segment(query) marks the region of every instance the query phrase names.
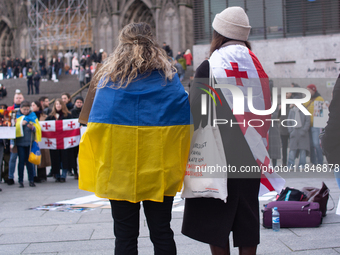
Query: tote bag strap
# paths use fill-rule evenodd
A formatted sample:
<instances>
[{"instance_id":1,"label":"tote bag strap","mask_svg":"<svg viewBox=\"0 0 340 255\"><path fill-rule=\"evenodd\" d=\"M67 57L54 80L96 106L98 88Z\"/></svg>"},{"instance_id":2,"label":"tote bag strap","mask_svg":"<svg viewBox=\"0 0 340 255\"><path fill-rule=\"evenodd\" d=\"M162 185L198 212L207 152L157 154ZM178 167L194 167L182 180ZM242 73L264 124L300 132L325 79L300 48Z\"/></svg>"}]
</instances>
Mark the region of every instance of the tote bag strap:
<instances>
[{"instance_id":1,"label":"tote bag strap","mask_svg":"<svg viewBox=\"0 0 340 255\"><path fill-rule=\"evenodd\" d=\"M208 117L208 124L209 122L210 126L213 126L213 120L217 118L216 111L216 107L214 103L215 102L217 102L214 100L214 102L211 102L211 98L209 95L208 106L209 104ZM215 88L215 80L213 75L212 68L209 61L209 68L210 66L209 73L209 86L211 86L214 90ZM208 90L210 91L213 97L215 100L215 93L210 89ZM211 112L212 110L213 118L211 118L211 117Z\"/></svg>"}]
</instances>

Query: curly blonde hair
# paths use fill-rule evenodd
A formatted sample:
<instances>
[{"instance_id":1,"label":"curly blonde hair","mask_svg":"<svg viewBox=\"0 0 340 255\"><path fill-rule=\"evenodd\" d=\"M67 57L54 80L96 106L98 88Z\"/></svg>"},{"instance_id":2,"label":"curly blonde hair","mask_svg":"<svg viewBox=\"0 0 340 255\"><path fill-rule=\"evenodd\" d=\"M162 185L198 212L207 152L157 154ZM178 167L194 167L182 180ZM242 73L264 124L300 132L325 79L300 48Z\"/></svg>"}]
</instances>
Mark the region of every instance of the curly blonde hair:
<instances>
[{"instance_id":1,"label":"curly blonde hair","mask_svg":"<svg viewBox=\"0 0 340 255\"><path fill-rule=\"evenodd\" d=\"M98 82L101 80L100 88L104 88L110 79L113 83L111 87L119 89L120 88L125 88L140 74L151 74L151 71L158 70L164 75L164 79L172 80L176 72L174 65L165 52L156 42L152 34L151 28L147 23L141 22L143 23L130 23L123 28L119 36L119 44L115 50L105 61L94 77L95 81Z\"/></svg>"}]
</instances>

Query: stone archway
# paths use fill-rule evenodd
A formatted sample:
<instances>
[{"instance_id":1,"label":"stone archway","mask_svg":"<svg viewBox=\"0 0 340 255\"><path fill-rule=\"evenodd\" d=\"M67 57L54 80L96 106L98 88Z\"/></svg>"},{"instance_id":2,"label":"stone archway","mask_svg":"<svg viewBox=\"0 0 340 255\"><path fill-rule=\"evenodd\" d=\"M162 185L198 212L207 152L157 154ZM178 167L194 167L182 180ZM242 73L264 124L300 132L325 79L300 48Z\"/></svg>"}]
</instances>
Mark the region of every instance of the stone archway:
<instances>
[{"instance_id":1,"label":"stone archway","mask_svg":"<svg viewBox=\"0 0 340 255\"><path fill-rule=\"evenodd\" d=\"M4 20L0 20L0 56L1 58L8 57L13 57L13 38L14 40L13 34L8 24Z\"/></svg>"},{"instance_id":2,"label":"stone archway","mask_svg":"<svg viewBox=\"0 0 340 255\"><path fill-rule=\"evenodd\" d=\"M131 4L127 10L122 16L121 28L128 24L132 22L145 22L149 24L154 33L156 29L156 25L153 13L150 9L144 2L140 0L136 0Z\"/></svg>"}]
</instances>

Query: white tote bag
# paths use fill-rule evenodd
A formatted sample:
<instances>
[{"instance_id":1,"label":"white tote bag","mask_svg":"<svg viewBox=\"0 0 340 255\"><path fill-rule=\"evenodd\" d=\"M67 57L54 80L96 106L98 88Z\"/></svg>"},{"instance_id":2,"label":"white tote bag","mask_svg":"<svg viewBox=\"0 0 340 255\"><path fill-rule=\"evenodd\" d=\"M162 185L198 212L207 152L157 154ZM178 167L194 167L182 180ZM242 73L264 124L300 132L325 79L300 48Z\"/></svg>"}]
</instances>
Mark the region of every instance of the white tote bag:
<instances>
[{"instance_id":1,"label":"white tote bag","mask_svg":"<svg viewBox=\"0 0 340 255\"><path fill-rule=\"evenodd\" d=\"M217 198L226 202L227 198L227 166L221 135L218 126L214 127L212 125L211 112L213 112L213 118L216 119L216 108L209 98L208 124L204 127L199 126L198 130L195 130L192 138L190 152L186 171L186 175L184 179L184 189L182 193L182 198L191 198L204 197ZM214 87L214 83L212 75L212 70L210 70L210 78L209 80L210 86Z\"/></svg>"}]
</instances>

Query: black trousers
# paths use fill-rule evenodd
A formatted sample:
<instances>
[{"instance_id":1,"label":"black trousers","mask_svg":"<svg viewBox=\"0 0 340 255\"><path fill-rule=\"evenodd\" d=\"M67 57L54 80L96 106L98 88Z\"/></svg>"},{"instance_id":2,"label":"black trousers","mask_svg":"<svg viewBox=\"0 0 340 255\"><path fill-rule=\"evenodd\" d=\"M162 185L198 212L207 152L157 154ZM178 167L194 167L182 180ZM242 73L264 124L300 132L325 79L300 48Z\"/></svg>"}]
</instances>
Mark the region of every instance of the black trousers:
<instances>
[{"instance_id":1,"label":"black trousers","mask_svg":"<svg viewBox=\"0 0 340 255\"><path fill-rule=\"evenodd\" d=\"M111 204L112 215L114 222L114 234L116 238L115 243L115 255L138 255L137 246L137 239L139 235L140 207L140 203L133 203L125 201L110 200ZM150 233L150 238L154 246L154 255L176 255L176 246L174 240L174 234L170 227L172 205L173 203L173 197L169 197L165 196L163 202L143 201L143 207Z\"/></svg>"},{"instance_id":2,"label":"black trousers","mask_svg":"<svg viewBox=\"0 0 340 255\"><path fill-rule=\"evenodd\" d=\"M27 81L28 93L27 92L28 95L31 94L33 95L34 94L33 87L33 82L31 81Z\"/></svg>"}]
</instances>

